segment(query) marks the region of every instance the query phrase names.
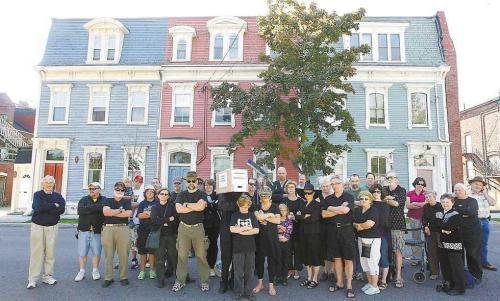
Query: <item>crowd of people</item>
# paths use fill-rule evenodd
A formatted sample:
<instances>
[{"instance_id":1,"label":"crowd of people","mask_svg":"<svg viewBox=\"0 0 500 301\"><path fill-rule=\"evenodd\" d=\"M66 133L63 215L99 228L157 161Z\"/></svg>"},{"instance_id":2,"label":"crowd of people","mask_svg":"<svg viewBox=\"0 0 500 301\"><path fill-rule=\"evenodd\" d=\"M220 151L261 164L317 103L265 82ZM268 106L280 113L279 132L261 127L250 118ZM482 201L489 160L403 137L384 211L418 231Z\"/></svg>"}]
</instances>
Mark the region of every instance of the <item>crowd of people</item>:
<instances>
[{"instance_id":1,"label":"crowd of people","mask_svg":"<svg viewBox=\"0 0 500 301\"><path fill-rule=\"evenodd\" d=\"M176 277L171 291L180 292L191 280L188 273L188 257L195 257L201 292L210 291L209 277L220 276L219 293L232 289L236 299L245 298L252 300L265 288L270 296L278 295L277 285L287 286L292 278L302 287L315 290L320 281L330 281L329 292L344 291L346 298L354 298L353 279L367 282L361 289L364 294L375 295L388 288L391 279L397 289L405 287L402 273L405 232L411 231L412 240L425 241L427 256L422 256L422 249L415 245L411 249L411 265L428 265L431 280L437 280L440 274L442 281L436 288L452 296L464 294L470 278L476 284L482 281L484 269L497 270L488 260L488 248L490 209L497 201L487 193L486 182L480 177L471 178L469 187L462 183L457 183L452 194L437 195L434 191L426 189L426 180L418 176L412 183L413 189L408 192L399 183L397 174L393 171L386 173L383 186L372 173L366 173L366 182L360 185L360 175L353 174L347 183L335 175L320 178L319 191L302 174L296 182L288 179L285 167L277 169L277 180L270 185L249 177L247 192L216 193L214 180L201 180L195 172L188 172L185 178L175 177L172 191L161 185L158 177L146 186L141 175L115 183L112 197L102 197L100 183L89 183L88 192L78 203L78 242L79 270L74 280L78 282L85 279L88 256L92 255L92 280L100 280L99 262L104 249L104 288L113 284L114 269L119 268L120 285L129 285L128 268L139 269L138 280L156 279L158 288L163 288L168 277ZM55 179L47 175L42 181L42 189L34 194L30 244L31 248L28 289L35 288L40 277L44 283L52 285L57 283L53 276L54 248L60 216L65 210L65 199L53 190ZM220 254L220 271L215 266ZM115 254L118 258L118 266L114 265ZM264 283L265 271L269 283Z\"/></svg>"}]
</instances>

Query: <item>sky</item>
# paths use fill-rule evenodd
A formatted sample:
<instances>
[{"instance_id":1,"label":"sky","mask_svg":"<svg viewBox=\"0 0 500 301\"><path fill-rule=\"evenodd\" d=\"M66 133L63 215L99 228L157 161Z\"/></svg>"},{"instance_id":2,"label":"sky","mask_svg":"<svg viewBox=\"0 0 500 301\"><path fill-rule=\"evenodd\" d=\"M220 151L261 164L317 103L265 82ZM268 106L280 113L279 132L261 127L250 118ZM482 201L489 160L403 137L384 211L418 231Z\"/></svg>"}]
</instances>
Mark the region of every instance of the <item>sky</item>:
<instances>
[{"instance_id":1,"label":"sky","mask_svg":"<svg viewBox=\"0 0 500 301\"><path fill-rule=\"evenodd\" d=\"M55 0L35 1L17 0L3 2L0 11L0 92L7 93L14 102L27 101L33 108L37 106L40 90L40 79L35 67L41 60L51 23L51 18L142 17L196 16L214 16L229 15L238 16L265 15L267 11L266 0L200 0L164 1L142 0L138 1L122 0ZM445 11L450 32L457 52L460 108L473 106L499 96L500 84L497 73L500 68L500 60L498 56L500 41L498 16L500 12L500 1L490 0L461 1L451 0L420 0L416 1L402 0L315 0L319 7L329 10L335 10L341 14L354 11L361 7L365 8L368 16L433 16L438 11ZM306 4L311 0L303 0Z\"/></svg>"}]
</instances>

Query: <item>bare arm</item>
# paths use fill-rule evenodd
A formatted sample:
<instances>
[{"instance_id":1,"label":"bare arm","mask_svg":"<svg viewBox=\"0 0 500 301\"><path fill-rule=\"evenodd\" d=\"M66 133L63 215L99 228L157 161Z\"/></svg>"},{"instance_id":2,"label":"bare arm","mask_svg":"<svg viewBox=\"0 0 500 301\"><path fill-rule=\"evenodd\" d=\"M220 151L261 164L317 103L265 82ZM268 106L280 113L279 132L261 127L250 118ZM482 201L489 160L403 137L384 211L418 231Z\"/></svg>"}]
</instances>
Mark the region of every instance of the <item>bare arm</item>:
<instances>
[{"instance_id":1,"label":"bare arm","mask_svg":"<svg viewBox=\"0 0 500 301\"><path fill-rule=\"evenodd\" d=\"M103 215L106 216L110 217L114 216L118 216L117 215L119 212L120 214L119 209L112 209L108 206L104 206L103 209Z\"/></svg>"},{"instance_id":2,"label":"bare arm","mask_svg":"<svg viewBox=\"0 0 500 301\"><path fill-rule=\"evenodd\" d=\"M375 222L371 220L368 220L363 223L357 223L354 224L356 229L359 231L368 229L372 228L375 224Z\"/></svg>"},{"instance_id":3,"label":"bare arm","mask_svg":"<svg viewBox=\"0 0 500 301\"><path fill-rule=\"evenodd\" d=\"M280 215L278 214L268 214L266 218L264 219L268 222L275 224L280 224L281 220Z\"/></svg>"},{"instance_id":4,"label":"bare arm","mask_svg":"<svg viewBox=\"0 0 500 301\"><path fill-rule=\"evenodd\" d=\"M183 214L192 212L193 210L187 207L186 207L179 203L176 203L175 206L176 210L179 214Z\"/></svg>"},{"instance_id":5,"label":"bare arm","mask_svg":"<svg viewBox=\"0 0 500 301\"><path fill-rule=\"evenodd\" d=\"M193 211L204 211L207 206L207 202L202 199L201 199L196 203L188 203L187 208L191 209Z\"/></svg>"},{"instance_id":6,"label":"bare arm","mask_svg":"<svg viewBox=\"0 0 500 301\"><path fill-rule=\"evenodd\" d=\"M484 191L483 193L490 206L495 206L497 202L496 203L496 199L491 196L486 192L488 191Z\"/></svg>"},{"instance_id":7,"label":"bare arm","mask_svg":"<svg viewBox=\"0 0 500 301\"><path fill-rule=\"evenodd\" d=\"M324 218L328 218L332 217L336 215L334 212L326 210L322 210L322 217Z\"/></svg>"},{"instance_id":8,"label":"bare arm","mask_svg":"<svg viewBox=\"0 0 500 301\"><path fill-rule=\"evenodd\" d=\"M132 216L132 210L125 210L120 213L119 214L119 210L118 209L118 214L114 215L117 217L124 218L128 218Z\"/></svg>"}]
</instances>

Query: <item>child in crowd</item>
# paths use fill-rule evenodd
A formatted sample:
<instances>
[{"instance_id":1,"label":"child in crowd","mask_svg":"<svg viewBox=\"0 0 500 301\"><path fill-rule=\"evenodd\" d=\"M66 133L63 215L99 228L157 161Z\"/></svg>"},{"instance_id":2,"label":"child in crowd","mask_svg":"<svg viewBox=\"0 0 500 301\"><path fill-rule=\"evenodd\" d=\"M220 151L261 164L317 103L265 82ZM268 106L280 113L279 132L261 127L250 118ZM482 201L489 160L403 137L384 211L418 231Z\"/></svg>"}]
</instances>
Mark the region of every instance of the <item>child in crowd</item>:
<instances>
[{"instance_id":1,"label":"child in crowd","mask_svg":"<svg viewBox=\"0 0 500 301\"><path fill-rule=\"evenodd\" d=\"M277 283L285 286L289 285L287 281L290 257L291 253L290 236L293 230L293 223L289 216L289 210L286 204L281 203L279 206L281 222L278 226L278 236L280 244L280 251L279 262L277 272Z\"/></svg>"}]
</instances>

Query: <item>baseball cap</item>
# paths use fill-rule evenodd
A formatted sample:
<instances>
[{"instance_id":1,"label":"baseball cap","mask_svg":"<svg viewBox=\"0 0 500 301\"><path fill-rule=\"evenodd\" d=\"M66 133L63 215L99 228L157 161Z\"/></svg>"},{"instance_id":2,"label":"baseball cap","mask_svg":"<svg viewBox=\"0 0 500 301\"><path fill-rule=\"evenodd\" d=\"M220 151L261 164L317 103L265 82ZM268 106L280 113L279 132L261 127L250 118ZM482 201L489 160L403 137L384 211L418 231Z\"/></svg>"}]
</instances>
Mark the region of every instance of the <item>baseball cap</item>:
<instances>
[{"instance_id":1,"label":"baseball cap","mask_svg":"<svg viewBox=\"0 0 500 301\"><path fill-rule=\"evenodd\" d=\"M144 191L151 190L155 191L156 190L153 185L147 185L146 187L145 185Z\"/></svg>"},{"instance_id":2,"label":"baseball cap","mask_svg":"<svg viewBox=\"0 0 500 301\"><path fill-rule=\"evenodd\" d=\"M173 183L182 183L182 178L180 177L176 177L173 179Z\"/></svg>"},{"instance_id":3,"label":"baseball cap","mask_svg":"<svg viewBox=\"0 0 500 301\"><path fill-rule=\"evenodd\" d=\"M137 174L134 178L134 182L135 181L142 183L143 183L144 180L142 176L138 175Z\"/></svg>"},{"instance_id":4,"label":"baseball cap","mask_svg":"<svg viewBox=\"0 0 500 301\"><path fill-rule=\"evenodd\" d=\"M114 186L114 188L119 188L126 189L126 187L124 183L120 181L118 182L116 182Z\"/></svg>"},{"instance_id":5,"label":"baseball cap","mask_svg":"<svg viewBox=\"0 0 500 301\"><path fill-rule=\"evenodd\" d=\"M268 197L272 196L272 192L271 188L267 187L269 186L266 186L262 187L262 188L259 193L260 196L263 197L267 196Z\"/></svg>"},{"instance_id":6,"label":"baseball cap","mask_svg":"<svg viewBox=\"0 0 500 301\"><path fill-rule=\"evenodd\" d=\"M93 182L88 185L89 189L91 187L93 187L101 189L100 183L98 182Z\"/></svg>"}]
</instances>

